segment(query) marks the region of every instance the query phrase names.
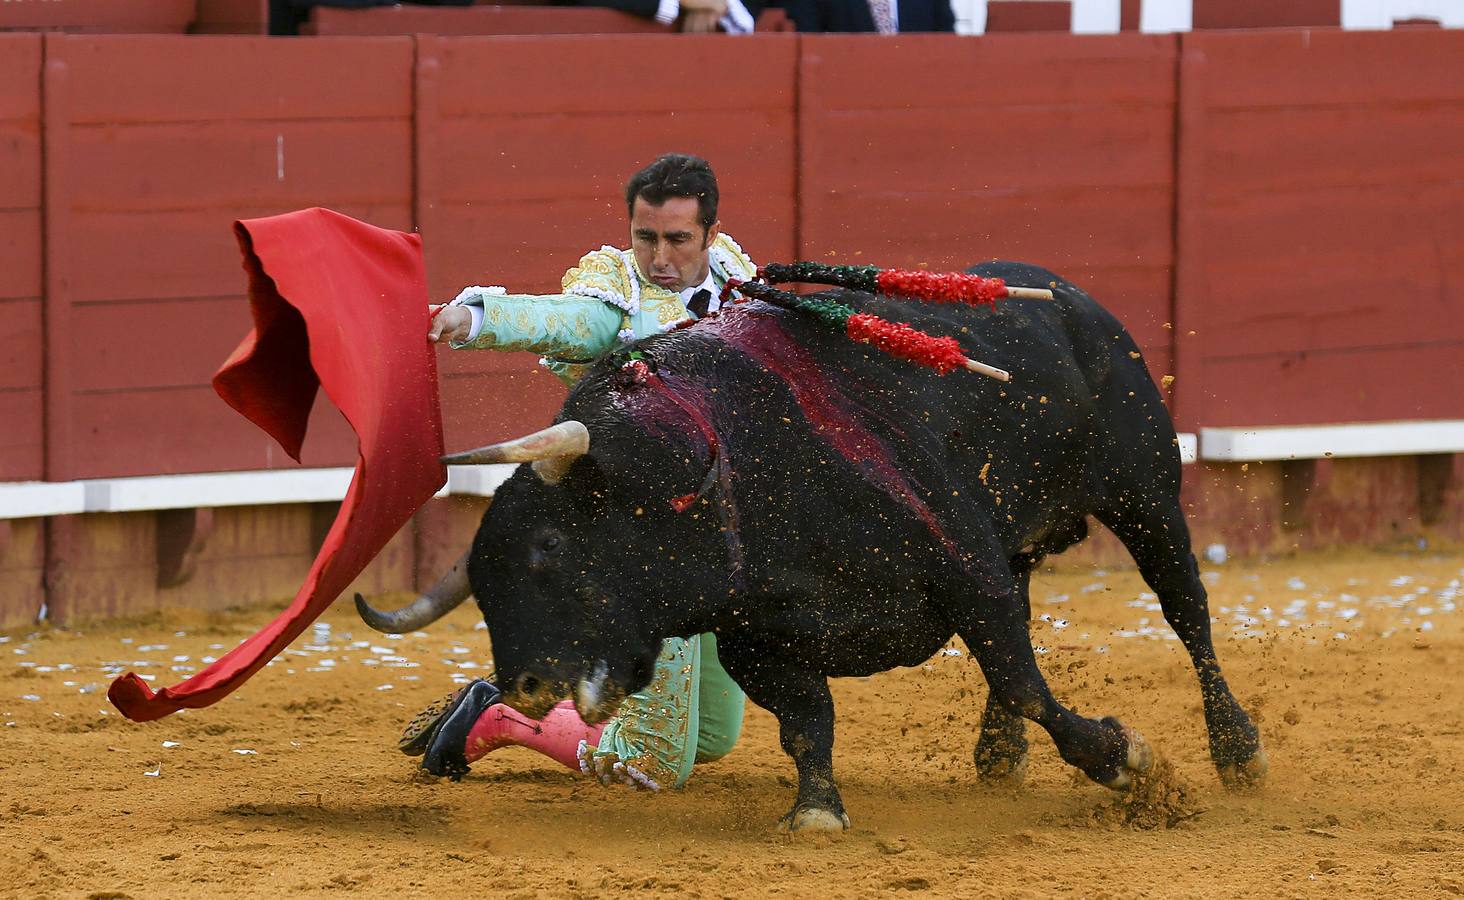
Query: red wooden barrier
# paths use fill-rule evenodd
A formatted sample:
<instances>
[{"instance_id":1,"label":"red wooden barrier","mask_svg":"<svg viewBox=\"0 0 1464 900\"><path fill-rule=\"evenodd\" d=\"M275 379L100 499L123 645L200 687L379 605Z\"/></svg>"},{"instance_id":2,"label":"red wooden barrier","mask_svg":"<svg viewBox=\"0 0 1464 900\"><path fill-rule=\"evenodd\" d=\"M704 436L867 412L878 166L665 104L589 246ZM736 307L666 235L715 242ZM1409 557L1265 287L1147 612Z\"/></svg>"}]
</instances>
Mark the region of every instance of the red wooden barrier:
<instances>
[{"instance_id":1,"label":"red wooden barrier","mask_svg":"<svg viewBox=\"0 0 1464 900\"><path fill-rule=\"evenodd\" d=\"M189 30L196 34L248 34L263 35L269 33L269 0L197 0L196 17Z\"/></svg>"},{"instance_id":2,"label":"red wooden barrier","mask_svg":"<svg viewBox=\"0 0 1464 900\"><path fill-rule=\"evenodd\" d=\"M52 479L290 465L263 435L219 402L208 384L212 372L249 326L237 249L228 222L315 205L329 206L386 227L412 228L411 40L367 39L346 42L249 39L84 38L52 36L47 43L48 307L55 316L47 336L52 443L47 475ZM323 425L305 447L307 464L346 464L354 458L350 433L338 416L322 413Z\"/></svg>"},{"instance_id":3,"label":"red wooden barrier","mask_svg":"<svg viewBox=\"0 0 1464 900\"><path fill-rule=\"evenodd\" d=\"M1464 35L1445 31L1191 34L1185 42L1178 329L1169 332L1175 37L867 37L521 37L433 39L317 41L48 37L44 69L37 36L8 36L0 54L0 223L1 478L70 477L280 466L280 456L213 397L206 379L248 325L228 220L324 203L390 227L422 226L436 297L473 282L547 291L584 249L624 241L623 178L664 149L685 148L711 157L726 184L724 223L760 259L806 256L950 268L993 256L1038 260L1080 281L1120 314L1145 348L1155 375L1171 372L1170 338L1181 341L1182 424L1251 424L1459 415L1456 355L1464 335L1450 305L1464 265L1447 237L1461 232L1459 87L1450 68ZM443 353L450 440L459 445L546 420L560 391L526 356ZM306 451L316 465L349 461L348 435L329 424ZM661 75L711 67L739 78L677 81ZM50 457L42 460L41 365L45 365ZM42 180L39 130L49 147Z\"/></svg>"},{"instance_id":4,"label":"red wooden barrier","mask_svg":"<svg viewBox=\"0 0 1464 900\"><path fill-rule=\"evenodd\" d=\"M674 150L697 153L711 161L722 185L721 221L757 259L790 258L795 250L795 38L775 35L735 38L686 35L670 40L650 36L421 39L418 64L419 132L426 142L419 150L419 219L424 234L431 290L446 299L468 284L502 284L515 291L556 291L564 270L601 244L627 245L628 233L623 195L627 176L662 153ZM547 424L563 389L526 354L446 352L440 355L448 445L460 447Z\"/></svg>"},{"instance_id":5,"label":"red wooden barrier","mask_svg":"<svg viewBox=\"0 0 1464 900\"><path fill-rule=\"evenodd\" d=\"M1206 33L1183 36L1180 220L1179 343L1182 418L1189 425L1291 424L1464 416L1464 318L1458 314L1464 267L1458 236L1464 233L1464 121L1459 114L1464 94L1456 63L1464 54L1464 31L1346 32L1325 30L1308 32Z\"/></svg>"},{"instance_id":6,"label":"red wooden barrier","mask_svg":"<svg viewBox=\"0 0 1464 900\"><path fill-rule=\"evenodd\" d=\"M194 18L196 0L45 0L3 0L0 4L0 31L21 30L124 34L161 33L183 33Z\"/></svg>"},{"instance_id":7,"label":"red wooden barrier","mask_svg":"<svg viewBox=\"0 0 1464 900\"><path fill-rule=\"evenodd\" d=\"M607 8L516 5L504 5L436 8L405 5L359 9L317 7L312 10L310 22L301 30L316 35L398 35L402 34L489 35L672 33L674 28L646 18Z\"/></svg>"},{"instance_id":8,"label":"red wooden barrier","mask_svg":"<svg viewBox=\"0 0 1464 900\"><path fill-rule=\"evenodd\" d=\"M1010 32L1071 32L1072 4L1066 0L992 0L987 5L987 14L985 30L987 34Z\"/></svg>"},{"instance_id":9,"label":"red wooden barrier","mask_svg":"<svg viewBox=\"0 0 1464 900\"><path fill-rule=\"evenodd\" d=\"M1341 22L1341 0L1287 0L1280 2L1273 0L1193 0L1192 13L1192 26L1194 30L1219 29L1339 26Z\"/></svg>"},{"instance_id":10,"label":"red wooden barrier","mask_svg":"<svg viewBox=\"0 0 1464 900\"><path fill-rule=\"evenodd\" d=\"M803 257L956 270L993 256L1041 263L1084 286L1121 317L1144 349L1156 379L1170 369L1169 301L1172 263L1174 78L1175 40L1168 36L1093 37L1002 35L973 40L938 36L880 37L804 35L800 85L800 246Z\"/></svg>"},{"instance_id":11,"label":"red wooden barrier","mask_svg":"<svg viewBox=\"0 0 1464 900\"><path fill-rule=\"evenodd\" d=\"M39 35L0 34L0 127L0 481L43 478L42 274L41 117L41 39Z\"/></svg>"},{"instance_id":12,"label":"red wooden barrier","mask_svg":"<svg viewBox=\"0 0 1464 900\"><path fill-rule=\"evenodd\" d=\"M428 7L405 5L359 9L315 7L302 32L317 35L382 35L415 34L456 35L672 34L678 31L674 25L664 25L654 20L613 9L590 6L559 6L537 5L535 0L525 0L505 5L481 5L465 7ZM783 9L767 9L757 18L757 32L772 32L793 30Z\"/></svg>"}]
</instances>

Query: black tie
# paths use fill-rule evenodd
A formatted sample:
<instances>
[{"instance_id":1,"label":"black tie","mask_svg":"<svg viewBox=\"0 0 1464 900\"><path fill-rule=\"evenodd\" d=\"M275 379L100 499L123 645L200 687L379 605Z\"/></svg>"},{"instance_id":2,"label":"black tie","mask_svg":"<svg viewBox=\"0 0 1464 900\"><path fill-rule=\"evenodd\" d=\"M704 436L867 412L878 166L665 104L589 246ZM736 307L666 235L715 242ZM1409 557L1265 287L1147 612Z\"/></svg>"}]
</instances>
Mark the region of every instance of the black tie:
<instances>
[{"instance_id":1,"label":"black tie","mask_svg":"<svg viewBox=\"0 0 1464 900\"><path fill-rule=\"evenodd\" d=\"M687 307L690 312L699 319L707 315L709 303L711 298L711 292L703 288L696 291L687 303Z\"/></svg>"}]
</instances>

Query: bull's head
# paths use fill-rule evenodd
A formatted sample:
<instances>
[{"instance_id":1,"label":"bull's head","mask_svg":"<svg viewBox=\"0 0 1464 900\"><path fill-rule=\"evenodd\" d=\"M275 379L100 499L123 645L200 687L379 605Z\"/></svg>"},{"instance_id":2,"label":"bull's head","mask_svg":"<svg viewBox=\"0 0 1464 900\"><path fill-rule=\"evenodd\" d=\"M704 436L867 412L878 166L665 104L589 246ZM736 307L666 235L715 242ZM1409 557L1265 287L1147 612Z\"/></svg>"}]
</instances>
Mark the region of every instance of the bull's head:
<instances>
[{"instance_id":1,"label":"bull's head","mask_svg":"<svg viewBox=\"0 0 1464 900\"><path fill-rule=\"evenodd\" d=\"M645 562L666 559L667 534L650 520L675 516L662 501L663 514L624 500L624 490L613 491L604 470L589 449L589 432L581 422L567 421L527 437L444 458L448 464L528 462L497 490L471 550L432 588L411 605L396 612L378 612L357 595L358 610L370 626L395 633L423 628L475 593L492 637L495 668L507 704L536 719L567 695L572 695L581 718L593 724L610 717L624 696L648 684L667 622L655 613L667 609L660 595L664 585L689 586L677 577L677 560L652 572Z\"/></svg>"}]
</instances>

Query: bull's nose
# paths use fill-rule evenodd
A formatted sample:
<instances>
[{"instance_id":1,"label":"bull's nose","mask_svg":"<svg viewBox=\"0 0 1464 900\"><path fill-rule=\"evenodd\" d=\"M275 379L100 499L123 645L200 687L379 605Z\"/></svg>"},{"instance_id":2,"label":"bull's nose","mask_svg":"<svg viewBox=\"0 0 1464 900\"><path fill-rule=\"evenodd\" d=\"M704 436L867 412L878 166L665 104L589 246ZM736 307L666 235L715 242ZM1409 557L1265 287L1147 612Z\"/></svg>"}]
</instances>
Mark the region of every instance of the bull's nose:
<instances>
[{"instance_id":1,"label":"bull's nose","mask_svg":"<svg viewBox=\"0 0 1464 900\"><path fill-rule=\"evenodd\" d=\"M567 693L568 685L555 683L529 673L522 673L514 679L504 697L506 704L532 718L537 719L548 713L563 694Z\"/></svg>"},{"instance_id":2,"label":"bull's nose","mask_svg":"<svg viewBox=\"0 0 1464 900\"><path fill-rule=\"evenodd\" d=\"M541 689L542 683L538 678L528 673L523 673L515 679L513 686L515 692L526 697L531 697Z\"/></svg>"}]
</instances>

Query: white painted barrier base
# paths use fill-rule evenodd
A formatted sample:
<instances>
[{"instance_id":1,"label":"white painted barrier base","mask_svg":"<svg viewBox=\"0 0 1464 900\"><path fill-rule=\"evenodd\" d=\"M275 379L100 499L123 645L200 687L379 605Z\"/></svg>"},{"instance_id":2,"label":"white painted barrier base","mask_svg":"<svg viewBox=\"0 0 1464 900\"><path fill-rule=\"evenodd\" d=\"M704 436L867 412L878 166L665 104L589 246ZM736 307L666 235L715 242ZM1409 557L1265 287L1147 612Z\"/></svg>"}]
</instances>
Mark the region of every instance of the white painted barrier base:
<instances>
[{"instance_id":1,"label":"white painted barrier base","mask_svg":"<svg viewBox=\"0 0 1464 900\"><path fill-rule=\"evenodd\" d=\"M269 505L292 503L340 502L344 497L354 469L330 468L169 475L71 481L0 483L0 520L89 513L111 513L186 508ZM1464 420L1434 420L1311 426L1202 428L1199 433L1178 434L1181 461L1246 461L1448 453L1464 452ZM448 466L448 482L435 496L489 497L515 470L516 465Z\"/></svg>"},{"instance_id":2,"label":"white painted barrier base","mask_svg":"<svg viewBox=\"0 0 1464 900\"><path fill-rule=\"evenodd\" d=\"M1200 432L1200 457L1205 460L1224 461L1250 461L1433 454L1464 452L1464 420L1431 420L1327 425L1242 428L1202 428Z\"/></svg>"},{"instance_id":3,"label":"white painted barrier base","mask_svg":"<svg viewBox=\"0 0 1464 900\"><path fill-rule=\"evenodd\" d=\"M187 508L270 505L292 503L341 502L355 470L351 467L168 475L55 482L0 483L0 520L89 513L112 513ZM516 465L448 466L448 482L435 496L491 496L496 487L511 475Z\"/></svg>"}]
</instances>

